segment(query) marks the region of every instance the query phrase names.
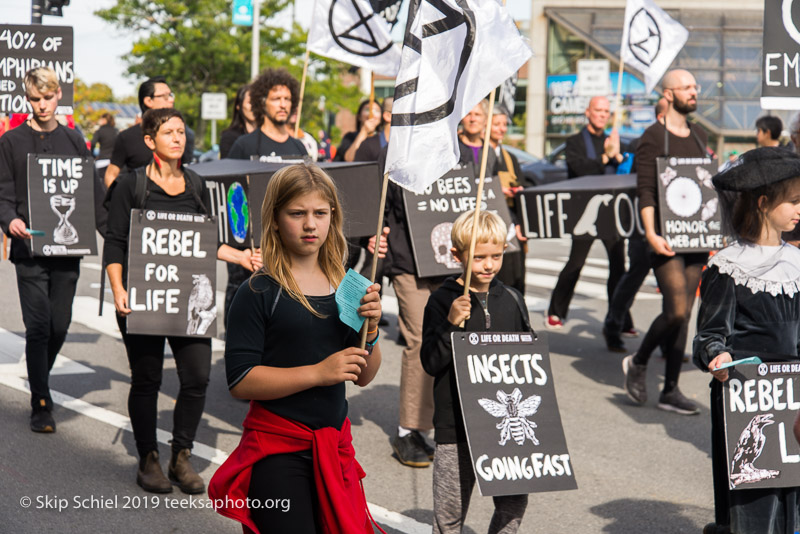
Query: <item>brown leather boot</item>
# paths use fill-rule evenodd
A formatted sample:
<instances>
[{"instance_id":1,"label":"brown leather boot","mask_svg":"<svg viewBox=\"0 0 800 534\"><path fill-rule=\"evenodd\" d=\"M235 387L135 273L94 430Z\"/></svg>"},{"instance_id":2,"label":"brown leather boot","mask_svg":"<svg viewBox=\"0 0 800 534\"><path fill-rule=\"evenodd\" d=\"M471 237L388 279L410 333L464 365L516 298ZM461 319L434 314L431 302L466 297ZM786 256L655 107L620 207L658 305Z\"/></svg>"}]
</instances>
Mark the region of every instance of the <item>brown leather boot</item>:
<instances>
[{"instance_id":1,"label":"brown leather boot","mask_svg":"<svg viewBox=\"0 0 800 534\"><path fill-rule=\"evenodd\" d=\"M137 484L146 491L156 493L168 493L172 492L172 486L170 482L164 474L161 468L157 451L152 451L141 459L137 475Z\"/></svg>"},{"instance_id":2,"label":"brown leather boot","mask_svg":"<svg viewBox=\"0 0 800 534\"><path fill-rule=\"evenodd\" d=\"M183 449L177 452L173 451L171 460L169 464L168 471L169 479L177 484L184 493L191 494L199 494L205 492L205 485L202 479L197 473L189 461L191 454L190 449Z\"/></svg>"}]
</instances>

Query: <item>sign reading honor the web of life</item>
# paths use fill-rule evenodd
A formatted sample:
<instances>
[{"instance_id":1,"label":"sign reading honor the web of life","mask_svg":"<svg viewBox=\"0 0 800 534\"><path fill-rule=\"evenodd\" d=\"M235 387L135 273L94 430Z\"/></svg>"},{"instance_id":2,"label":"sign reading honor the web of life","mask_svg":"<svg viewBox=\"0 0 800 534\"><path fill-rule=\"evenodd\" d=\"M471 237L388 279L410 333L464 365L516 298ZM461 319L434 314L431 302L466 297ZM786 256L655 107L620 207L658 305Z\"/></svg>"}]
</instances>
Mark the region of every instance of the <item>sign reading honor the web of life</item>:
<instances>
[{"instance_id":1,"label":"sign reading honor the web of life","mask_svg":"<svg viewBox=\"0 0 800 534\"><path fill-rule=\"evenodd\" d=\"M199 337L213 337L216 333L217 310L215 301L217 234L215 222L204 215L133 209L131 213L128 258L128 305L132 312L127 317L127 332L134 334Z\"/></svg>"},{"instance_id":2,"label":"sign reading honor the web of life","mask_svg":"<svg viewBox=\"0 0 800 534\"><path fill-rule=\"evenodd\" d=\"M481 496L510 495L576 489L577 485L563 430L554 387L546 339L537 338L530 332L453 332L451 336L459 397L473 466Z\"/></svg>"},{"instance_id":3,"label":"sign reading honor the web of life","mask_svg":"<svg viewBox=\"0 0 800 534\"><path fill-rule=\"evenodd\" d=\"M475 208L478 182L473 164L458 166L427 187L424 192L419 194L403 189L403 196L406 215L418 277L430 277L461 273L463 268L450 251L452 247L451 234L453 223L461 214ZM520 250L516 237L515 227L510 217L499 179L488 176L485 179L481 211L487 210L498 214L503 220L507 229L507 252L514 252Z\"/></svg>"},{"instance_id":4,"label":"sign reading honor the web of life","mask_svg":"<svg viewBox=\"0 0 800 534\"><path fill-rule=\"evenodd\" d=\"M797 25L800 21L800 2L788 0L766 0L764 4L762 63L763 68L762 77L761 108L771 110L789 110L800 109L800 30Z\"/></svg>"},{"instance_id":5,"label":"sign reading honor the web of life","mask_svg":"<svg viewBox=\"0 0 800 534\"><path fill-rule=\"evenodd\" d=\"M800 486L800 449L792 431L795 419L800 408L800 362L796 360L789 362L777 362L752 365L739 365L732 369L729 380L724 383L723 395L729 487L733 490L763 488L795 487Z\"/></svg>"},{"instance_id":6,"label":"sign reading honor the web of life","mask_svg":"<svg viewBox=\"0 0 800 534\"><path fill-rule=\"evenodd\" d=\"M62 93L57 112L61 114L73 114L73 85L74 79L73 56L73 28L65 26L23 25L0 25L0 114L30 113L31 109L25 97L24 76L28 70L38 67L51 67L58 77Z\"/></svg>"},{"instance_id":7,"label":"sign reading honor the web of life","mask_svg":"<svg viewBox=\"0 0 800 534\"><path fill-rule=\"evenodd\" d=\"M717 173L717 164L709 158L658 157L656 161L657 178L659 197L659 210L661 235L668 243L671 249L677 253L686 252L702 252L723 248L723 235L721 229L721 217L718 197L712 183L712 177Z\"/></svg>"},{"instance_id":8,"label":"sign reading honor the web of life","mask_svg":"<svg viewBox=\"0 0 800 534\"><path fill-rule=\"evenodd\" d=\"M31 245L34 256L80 256L97 254L97 247L95 229L94 182L94 165L91 158L85 157L45 154L28 154L27 167L28 171L28 201L29 207L28 226L32 231Z\"/></svg>"},{"instance_id":9,"label":"sign reading honor the web of life","mask_svg":"<svg viewBox=\"0 0 800 534\"><path fill-rule=\"evenodd\" d=\"M636 196L636 175L598 175L583 177L524 189L516 197L523 234L530 239L554 238L593 239L597 238L614 240L644 233L639 216L638 200Z\"/></svg>"}]
</instances>

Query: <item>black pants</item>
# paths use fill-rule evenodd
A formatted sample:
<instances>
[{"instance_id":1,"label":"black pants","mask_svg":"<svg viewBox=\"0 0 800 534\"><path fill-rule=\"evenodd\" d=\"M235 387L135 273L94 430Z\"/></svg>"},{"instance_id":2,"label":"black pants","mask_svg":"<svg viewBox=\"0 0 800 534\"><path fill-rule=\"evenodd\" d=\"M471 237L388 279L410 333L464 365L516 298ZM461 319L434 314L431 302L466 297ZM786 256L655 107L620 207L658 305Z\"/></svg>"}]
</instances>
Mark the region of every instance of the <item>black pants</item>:
<instances>
[{"instance_id":1,"label":"black pants","mask_svg":"<svg viewBox=\"0 0 800 534\"><path fill-rule=\"evenodd\" d=\"M682 364L688 333L688 326L693 304L703 268L708 258L708 253L697 253L677 254L671 257L658 255L651 251L650 259L662 296L662 312L651 324L634 358L634 362L640 365L646 365L654 349L661 345L666 351L666 360L664 392L668 392L677 386Z\"/></svg>"},{"instance_id":2,"label":"black pants","mask_svg":"<svg viewBox=\"0 0 800 534\"><path fill-rule=\"evenodd\" d=\"M261 533L280 534L305 534L322 532L318 515L318 500L313 471L313 462L310 450L296 453L270 455L253 465L248 496L252 503L250 510L252 518Z\"/></svg>"},{"instance_id":3,"label":"black pants","mask_svg":"<svg viewBox=\"0 0 800 534\"><path fill-rule=\"evenodd\" d=\"M211 364L211 340L207 338L174 337L127 334L126 319L117 315L118 324L124 340L131 370L131 386L128 398L128 410L139 456L144 457L150 452L158 449L157 439L158 395L162 379L165 340L169 341L175 359L180 386L173 414L173 431L172 450L177 451L187 448L191 449L203 412Z\"/></svg>"},{"instance_id":4,"label":"black pants","mask_svg":"<svg viewBox=\"0 0 800 534\"><path fill-rule=\"evenodd\" d=\"M573 239L569 258L559 276L551 298L548 314L558 316L561 320L566 318L571 300L582 269L590 251L593 241L589 239ZM607 283L607 294L610 301L617 284L625 271L624 264L624 240L603 240L609 260L609 277Z\"/></svg>"},{"instance_id":5,"label":"black pants","mask_svg":"<svg viewBox=\"0 0 800 534\"><path fill-rule=\"evenodd\" d=\"M641 287L651 268L648 244L642 236L632 236L628 242L628 252L629 264L628 269L618 282L610 301L604 325L606 332L618 337L627 326L626 322L630 321L630 311L636 295Z\"/></svg>"},{"instance_id":6,"label":"black pants","mask_svg":"<svg viewBox=\"0 0 800 534\"><path fill-rule=\"evenodd\" d=\"M223 320L227 329L227 315L234 297L238 289L243 282L249 279L252 272L248 270L240 265L226 262L228 277L226 288Z\"/></svg>"},{"instance_id":7,"label":"black pants","mask_svg":"<svg viewBox=\"0 0 800 534\"><path fill-rule=\"evenodd\" d=\"M72 306L80 270L80 258L37 258L31 259L15 260L18 290L23 320L26 331L26 358L28 378L31 390L31 406L39 406L40 400L44 399L48 408L53 407L49 387L49 374L57 355L64 343L71 320Z\"/></svg>"}]
</instances>

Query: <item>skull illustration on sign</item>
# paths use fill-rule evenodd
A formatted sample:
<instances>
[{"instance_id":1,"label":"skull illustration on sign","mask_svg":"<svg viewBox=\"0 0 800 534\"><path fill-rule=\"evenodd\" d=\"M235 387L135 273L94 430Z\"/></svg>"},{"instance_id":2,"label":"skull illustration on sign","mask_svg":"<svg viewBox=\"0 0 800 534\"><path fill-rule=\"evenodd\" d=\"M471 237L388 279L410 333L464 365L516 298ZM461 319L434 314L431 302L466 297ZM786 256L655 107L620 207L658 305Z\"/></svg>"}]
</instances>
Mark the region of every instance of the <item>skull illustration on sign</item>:
<instances>
[{"instance_id":1,"label":"skull illustration on sign","mask_svg":"<svg viewBox=\"0 0 800 534\"><path fill-rule=\"evenodd\" d=\"M449 222L439 224L434 227L431 233L431 245L434 252L436 263L445 265L449 269L460 269L460 263L455 259L450 250L452 246L451 236L451 232L453 224Z\"/></svg>"}]
</instances>

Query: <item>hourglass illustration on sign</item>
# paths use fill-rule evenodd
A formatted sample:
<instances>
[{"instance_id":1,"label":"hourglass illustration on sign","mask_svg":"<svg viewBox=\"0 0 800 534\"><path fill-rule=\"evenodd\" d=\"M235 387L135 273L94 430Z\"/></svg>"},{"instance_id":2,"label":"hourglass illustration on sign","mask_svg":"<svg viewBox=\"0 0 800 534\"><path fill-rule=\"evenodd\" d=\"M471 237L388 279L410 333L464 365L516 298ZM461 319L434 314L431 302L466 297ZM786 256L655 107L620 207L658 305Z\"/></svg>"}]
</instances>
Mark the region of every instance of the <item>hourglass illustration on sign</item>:
<instances>
[{"instance_id":1,"label":"hourglass illustration on sign","mask_svg":"<svg viewBox=\"0 0 800 534\"><path fill-rule=\"evenodd\" d=\"M75 244L80 240L76 228L67 220L75 209L76 205L74 195L55 195L50 198L50 206L53 212L59 217L59 221L53 233L53 239L55 243L62 245L71 245Z\"/></svg>"}]
</instances>

